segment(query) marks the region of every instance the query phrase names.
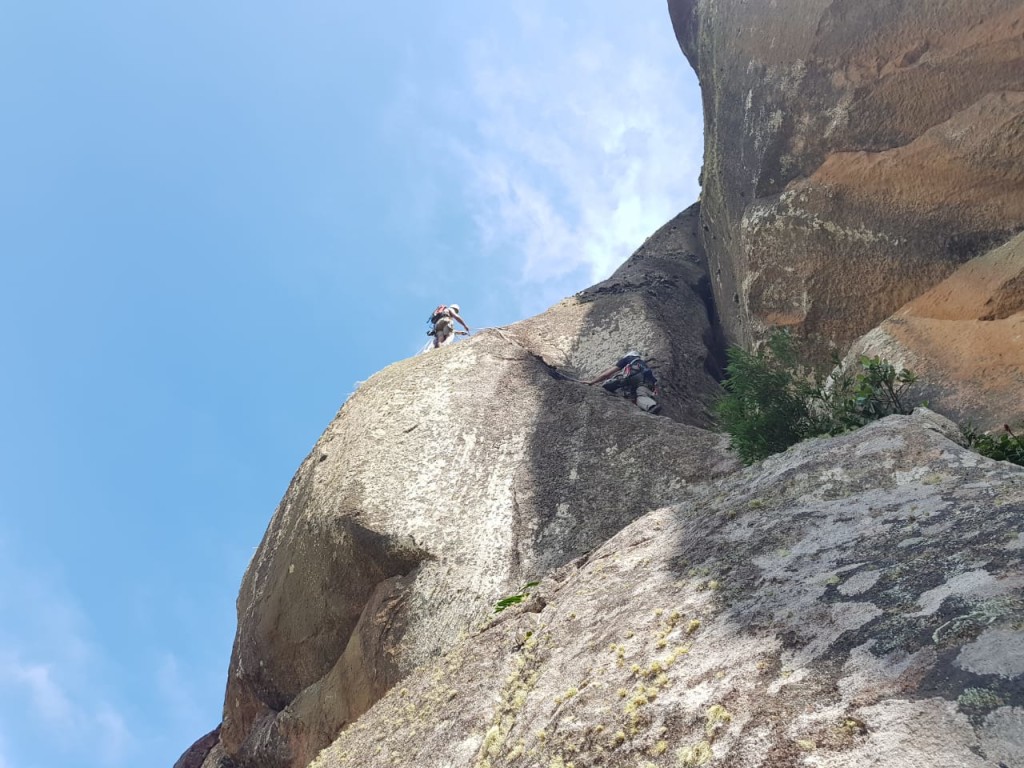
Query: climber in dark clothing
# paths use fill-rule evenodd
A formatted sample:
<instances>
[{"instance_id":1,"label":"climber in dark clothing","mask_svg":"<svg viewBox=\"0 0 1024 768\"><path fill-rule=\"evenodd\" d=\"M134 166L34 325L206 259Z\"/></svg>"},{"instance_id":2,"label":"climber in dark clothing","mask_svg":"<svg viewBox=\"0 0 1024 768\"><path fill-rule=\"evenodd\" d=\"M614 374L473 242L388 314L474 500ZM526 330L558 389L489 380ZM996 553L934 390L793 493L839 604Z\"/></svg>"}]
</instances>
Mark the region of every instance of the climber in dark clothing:
<instances>
[{"instance_id":1,"label":"climber in dark clothing","mask_svg":"<svg viewBox=\"0 0 1024 768\"><path fill-rule=\"evenodd\" d=\"M590 385L601 383L604 389L613 394L618 394L631 400L644 411L655 414L662 408L655 398L657 391L657 380L653 372L637 352L631 350L613 366L586 383Z\"/></svg>"}]
</instances>

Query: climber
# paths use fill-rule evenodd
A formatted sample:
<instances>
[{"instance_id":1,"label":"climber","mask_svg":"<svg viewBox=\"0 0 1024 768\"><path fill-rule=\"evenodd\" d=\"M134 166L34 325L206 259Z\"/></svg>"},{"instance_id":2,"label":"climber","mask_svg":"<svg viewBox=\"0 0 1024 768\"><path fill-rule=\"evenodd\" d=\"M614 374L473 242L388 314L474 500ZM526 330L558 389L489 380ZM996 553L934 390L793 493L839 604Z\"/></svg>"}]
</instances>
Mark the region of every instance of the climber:
<instances>
[{"instance_id":1,"label":"climber","mask_svg":"<svg viewBox=\"0 0 1024 768\"><path fill-rule=\"evenodd\" d=\"M428 320L434 327L426 334L433 337L433 347L436 348L451 343L457 333L465 335L470 334L470 328L460 316L460 308L458 304L441 305L436 308ZM457 332L453 321L457 321L466 330L463 332Z\"/></svg>"},{"instance_id":2,"label":"climber","mask_svg":"<svg viewBox=\"0 0 1024 768\"><path fill-rule=\"evenodd\" d=\"M589 386L601 383L604 389L613 394L618 394L629 399L646 412L656 414L660 412L661 406L655 399L657 392L657 379L651 369L636 351L630 351L612 367L604 371L592 380L586 382Z\"/></svg>"}]
</instances>

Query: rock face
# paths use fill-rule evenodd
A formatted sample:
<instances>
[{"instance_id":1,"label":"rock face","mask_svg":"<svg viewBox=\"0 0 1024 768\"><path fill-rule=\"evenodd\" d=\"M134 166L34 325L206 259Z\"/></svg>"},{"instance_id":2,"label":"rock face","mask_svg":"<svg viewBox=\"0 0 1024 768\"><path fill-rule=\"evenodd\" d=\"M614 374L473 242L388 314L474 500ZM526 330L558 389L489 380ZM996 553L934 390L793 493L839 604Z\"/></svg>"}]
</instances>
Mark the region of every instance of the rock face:
<instances>
[{"instance_id":1,"label":"rock face","mask_svg":"<svg viewBox=\"0 0 1024 768\"><path fill-rule=\"evenodd\" d=\"M219 727L197 740L179 759L172 768L201 768L211 752L218 745L219 737Z\"/></svg>"},{"instance_id":2,"label":"rock face","mask_svg":"<svg viewBox=\"0 0 1024 768\"><path fill-rule=\"evenodd\" d=\"M892 417L841 437L807 442L738 474L683 492L681 501L643 517L588 557L551 574L530 601L508 612L394 689L313 763L314 768L580 767L757 766L993 768L1024 765L1024 469L982 458L954 443L957 427L928 411L909 417Z\"/></svg>"},{"instance_id":3,"label":"rock face","mask_svg":"<svg viewBox=\"0 0 1024 768\"><path fill-rule=\"evenodd\" d=\"M622 356L626 342L644 355L658 375L665 415L680 422L706 427L713 423L711 406L720 393L719 384L724 366L724 343L714 310L707 268L699 238L699 204L684 211L656 232L607 280L597 284L540 315L514 325L515 335L550 363L588 380Z\"/></svg>"},{"instance_id":4,"label":"rock face","mask_svg":"<svg viewBox=\"0 0 1024 768\"><path fill-rule=\"evenodd\" d=\"M736 469L723 437L684 423L707 424L709 403L718 387L706 342L714 333L701 292L707 285L691 210L661 230L610 280L521 325L481 332L462 343L394 364L365 382L343 407L298 470L244 578L238 602L238 631L232 657L219 745L206 761L207 768L230 761L243 768L303 766L402 677L445 650L491 610L496 600L593 549L648 510L672 500L689 485ZM565 372L592 377L633 347L652 357L669 397L665 411L679 421L644 413L627 401L567 378Z\"/></svg>"},{"instance_id":5,"label":"rock face","mask_svg":"<svg viewBox=\"0 0 1024 768\"><path fill-rule=\"evenodd\" d=\"M980 429L994 429L1003 424L1024 425L1024 234L999 249L969 262L942 283L911 302L857 342L849 354L879 356L916 372L924 384L919 393L932 407L962 423L972 423Z\"/></svg>"},{"instance_id":6,"label":"rock face","mask_svg":"<svg viewBox=\"0 0 1024 768\"><path fill-rule=\"evenodd\" d=\"M768 3L744 0L668 0L679 43L698 74L703 90L706 141L702 201L702 230L723 325L729 338L747 346L763 337L768 326L789 326L808 338L820 357L829 349L841 350L972 258L991 250L1024 228L1024 6L1022 0L786 0Z\"/></svg>"}]
</instances>

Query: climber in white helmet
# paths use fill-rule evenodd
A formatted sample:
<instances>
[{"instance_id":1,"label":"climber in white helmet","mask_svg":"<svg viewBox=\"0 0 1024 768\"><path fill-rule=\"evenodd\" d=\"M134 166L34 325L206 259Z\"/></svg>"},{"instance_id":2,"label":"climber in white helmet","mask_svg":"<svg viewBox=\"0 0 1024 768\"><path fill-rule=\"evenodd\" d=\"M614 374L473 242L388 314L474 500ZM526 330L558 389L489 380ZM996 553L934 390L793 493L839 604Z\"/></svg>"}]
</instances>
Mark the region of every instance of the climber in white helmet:
<instances>
[{"instance_id":1,"label":"climber in white helmet","mask_svg":"<svg viewBox=\"0 0 1024 768\"><path fill-rule=\"evenodd\" d=\"M458 304L439 305L430 316L429 321L432 325L432 329L427 334L433 336L433 343L434 349L452 342L456 334L454 322L457 321L465 330L465 334L470 334L470 328L460 316L460 308Z\"/></svg>"}]
</instances>

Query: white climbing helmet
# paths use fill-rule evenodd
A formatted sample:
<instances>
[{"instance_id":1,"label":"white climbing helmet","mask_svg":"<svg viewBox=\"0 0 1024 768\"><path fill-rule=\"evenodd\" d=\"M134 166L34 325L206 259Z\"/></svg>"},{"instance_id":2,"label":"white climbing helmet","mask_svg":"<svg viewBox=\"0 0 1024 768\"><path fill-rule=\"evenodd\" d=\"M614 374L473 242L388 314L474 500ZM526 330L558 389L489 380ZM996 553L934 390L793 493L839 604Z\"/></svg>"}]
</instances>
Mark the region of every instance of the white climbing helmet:
<instances>
[{"instance_id":1,"label":"white climbing helmet","mask_svg":"<svg viewBox=\"0 0 1024 768\"><path fill-rule=\"evenodd\" d=\"M458 304L449 304L449 309L453 311L456 314L460 314L460 308Z\"/></svg>"}]
</instances>

